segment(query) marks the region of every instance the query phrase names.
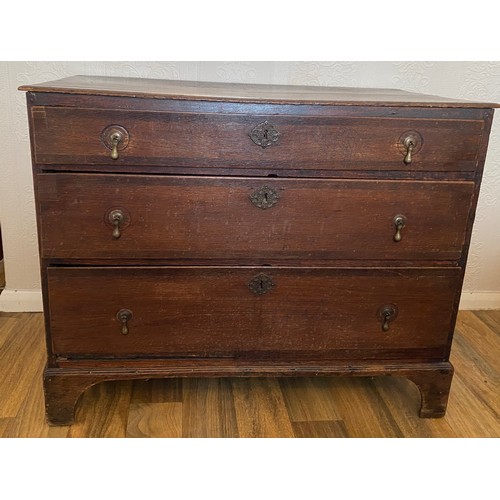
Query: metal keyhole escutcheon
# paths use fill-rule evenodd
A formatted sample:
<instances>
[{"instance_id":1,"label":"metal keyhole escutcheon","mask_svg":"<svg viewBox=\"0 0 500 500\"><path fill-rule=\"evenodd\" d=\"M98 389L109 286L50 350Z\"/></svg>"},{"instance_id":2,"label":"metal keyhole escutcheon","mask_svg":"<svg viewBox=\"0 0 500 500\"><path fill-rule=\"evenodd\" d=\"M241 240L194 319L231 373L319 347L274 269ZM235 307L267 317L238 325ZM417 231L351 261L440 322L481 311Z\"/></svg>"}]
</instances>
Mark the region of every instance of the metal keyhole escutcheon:
<instances>
[{"instance_id":1,"label":"metal keyhole escutcheon","mask_svg":"<svg viewBox=\"0 0 500 500\"><path fill-rule=\"evenodd\" d=\"M264 186L257 190L250 195L250 199L253 204L257 207L262 209L266 209L270 208L275 205L278 201L280 197L278 191L269 186Z\"/></svg>"},{"instance_id":2,"label":"metal keyhole escutcheon","mask_svg":"<svg viewBox=\"0 0 500 500\"><path fill-rule=\"evenodd\" d=\"M263 273L260 273L251 280L248 284L249 289L256 295L264 295L275 287L275 284L271 278L271 277Z\"/></svg>"},{"instance_id":3,"label":"metal keyhole escutcheon","mask_svg":"<svg viewBox=\"0 0 500 500\"><path fill-rule=\"evenodd\" d=\"M267 121L259 124L252 129L249 135L252 141L263 148L266 148L278 142L280 134L276 128L272 124Z\"/></svg>"}]
</instances>

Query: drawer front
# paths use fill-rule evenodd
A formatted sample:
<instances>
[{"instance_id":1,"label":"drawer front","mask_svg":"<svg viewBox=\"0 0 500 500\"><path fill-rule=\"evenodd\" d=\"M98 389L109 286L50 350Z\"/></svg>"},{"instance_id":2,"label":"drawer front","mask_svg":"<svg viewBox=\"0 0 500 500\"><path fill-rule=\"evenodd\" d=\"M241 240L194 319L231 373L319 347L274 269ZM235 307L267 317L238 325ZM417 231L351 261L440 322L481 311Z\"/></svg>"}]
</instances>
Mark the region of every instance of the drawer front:
<instances>
[{"instance_id":1,"label":"drawer front","mask_svg":"<svg viewBox=\"0 0 500 500\"><path fill-rule=\"evenodd\" d=\"M127 165L211 167L320 170L324 169L355 170L474 171L483 129L483 122L479 120L450 120L367 117L314 117L275 115L217 114L149 112L34 106L32 110L34 139L34 154L36 163L52 165L101 165L112 168ZM117 148L118 159L111 159L113 126L119 126L124 138ZM404 163L408 145L404 142L409 133L415 140L411 153L411 163Z\"/></svg>"},{"instance_id":2,"label":"drawer front","mask_svg":"<svg viewBox=\"0 0 500 500\"><path fill-rule=\"evenodd\" d=\"M443 355L449 333L460 270L404 269L348 270L308 268L240 268L195 267L145 268L122 267L118 268L48 268L48 301L50 308L50 328L54 353L65 356L200 356L291 355L302 353L314 356L351 357L438 357Z\"/></svg>"},{"instance_id":3,"label":"drawer front","mask_svg":"<svg viewBox=\"0 0 500 500\"><path fill-rule=\"evenodd\" d=\"M147 176L138 175L40 174L38 178L38 200L40 208L41 253L46 258L105 259L155 258L160 259L244 259L251 264L256 259L327 259L456 260L461 256L474 186L472 182L391 181L349 180L345 181L294 179L260 179ZM403 223L397 242L398 216ZM122 213L120 222L113 218L117 213Z\"/></svg>"}]
</instances>

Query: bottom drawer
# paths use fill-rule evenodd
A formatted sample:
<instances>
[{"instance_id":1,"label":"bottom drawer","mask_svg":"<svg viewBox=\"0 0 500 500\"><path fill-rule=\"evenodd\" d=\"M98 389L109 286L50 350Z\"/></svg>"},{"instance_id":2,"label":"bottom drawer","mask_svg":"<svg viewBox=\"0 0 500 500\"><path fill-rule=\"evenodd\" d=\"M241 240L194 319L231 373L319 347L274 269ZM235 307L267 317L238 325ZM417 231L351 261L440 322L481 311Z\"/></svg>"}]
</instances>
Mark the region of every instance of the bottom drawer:
<instances>
[{"instance_id":1,"label":"bottom drawer","mask_svg":"<svg viewBox=\"0 0 500 500\"><path fill-rule=\"evenodd\" d=\"M317 358L438 358L444 356L452 322L455 296L460 280L460 269L357 269L258 267L120 267L68 268L58 267L47 269L51 339L54 353L66 357L200 356L241 356L285 358L307 356Z\"/></svg>"}]
</instances>

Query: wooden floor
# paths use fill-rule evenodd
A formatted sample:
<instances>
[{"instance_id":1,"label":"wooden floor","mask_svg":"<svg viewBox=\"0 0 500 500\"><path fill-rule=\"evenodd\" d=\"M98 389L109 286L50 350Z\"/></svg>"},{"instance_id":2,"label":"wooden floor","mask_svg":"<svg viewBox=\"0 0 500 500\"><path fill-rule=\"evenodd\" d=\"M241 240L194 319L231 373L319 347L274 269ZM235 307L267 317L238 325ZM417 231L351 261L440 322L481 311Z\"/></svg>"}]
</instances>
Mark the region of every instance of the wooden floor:
<instances>
[{"instance_id":1,"label":"wooden floor","mask_svg":"<svg viewBox=\"0 0 500 500\"><path fill-rule=\"evenodd\" d=\"M455 371L446 418L432 420L418 418L419 396L417 388L409 381L393 377L369 378L199 379L110 382L97 385L85 392L78 404L75 424L69 427L49 427L45 422L41 377L45 360L42 315L26 313L0 313L0 437L500 437L499 406L500 311L460 312L452 353Z\"/></svg>"}]
</instances>

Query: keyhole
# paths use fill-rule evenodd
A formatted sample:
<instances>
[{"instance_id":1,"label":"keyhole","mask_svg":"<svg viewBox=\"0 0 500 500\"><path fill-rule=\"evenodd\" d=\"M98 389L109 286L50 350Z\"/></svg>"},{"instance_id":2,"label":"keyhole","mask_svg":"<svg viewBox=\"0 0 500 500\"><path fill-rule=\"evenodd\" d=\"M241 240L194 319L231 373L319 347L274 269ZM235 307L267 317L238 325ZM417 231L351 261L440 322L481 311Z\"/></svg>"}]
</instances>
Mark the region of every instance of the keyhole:
<instances>
[{"instance_id":1,"label":"keyhole","mask_svg":"<svg viewBox=\"0 0 500 500\"><path fill-rule=\"evenodd\" d=\"M268 137L268 129L264 129L264 137L267 141Z\"/></svg>"},{"instance_id":2,"label":"keyhole","mask_svg":"<svg viewBox=\"0 0 500 500\"><path fill-rule=\"evenodd\" d=\"M253 278L248 285L252 292L258 295L263 295L273 288L275 286L270 277L262 274L263 275L258 275Z\"/></svg>"},{"instance_id":3,"label":"keyhole","mask_svg":"<svg viewBox=\"0 0 500 500\"><path fill-rule=\"evenodd\" d=\"M266 191L264 194L264 199L267 203L268 199L268 194Z\"/></svg>"}]
</instances>

